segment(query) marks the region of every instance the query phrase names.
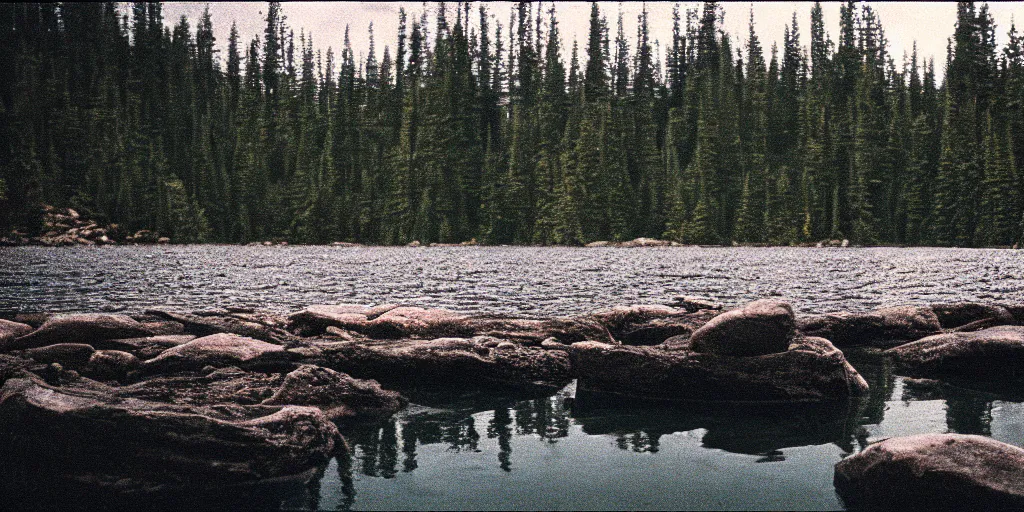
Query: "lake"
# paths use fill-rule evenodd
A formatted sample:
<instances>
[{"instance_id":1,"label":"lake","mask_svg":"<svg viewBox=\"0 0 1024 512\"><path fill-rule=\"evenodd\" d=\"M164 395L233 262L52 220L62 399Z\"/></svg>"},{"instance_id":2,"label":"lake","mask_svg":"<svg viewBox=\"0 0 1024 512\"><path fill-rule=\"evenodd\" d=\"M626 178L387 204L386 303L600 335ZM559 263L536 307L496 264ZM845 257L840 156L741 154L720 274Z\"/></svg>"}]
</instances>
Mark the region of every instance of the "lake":
<instances>
[{"instance_id":1,"label":"lake","mask_svg":"<svg viewBox=\"0 0 1024 512\"><path fill-rule=\"evenodd\" d=\"M192 310L220 306L246 306L286 312L311 304L393 302L471 312L551 316L584 313L606 306L635 303L664 303L679 295L702 295L733 306L770 295L789 300L798 312L858 311L891 304L963 301L1024 301L1024 251L972 249L832 248L630 248L472 247L442 248L373 247L252 247L222 246L122 246L47 248L38 247L0 248L0 310L66 312L102 310L135 312L158 305Z\"/></svg>"},{"instance_id":2,"label":"lake","mask_svg":"<svg viewBox=\"0 0 1024 512\"><path fill-rule=\"evenodd\" d=\"M745 406L612 406L562 391L551 396L506 396L485 392L456 394L440 389L402 389L413 404L386 422L345 429L351 453L331 460L308 486L267 493L248 506L301 509L842 509L832 486L833 464L879 439L929 432L953 432L985 435L1024 447L1024 399L1017 393L942 385L898 377L883 355L852 349L846 355L871 384L870 397L847 407ZM617 304L666 303L681 295L704 296L733 306L768 295L789 300L799 312L858 311L891 304L965 301L1024 302L1024 254L1015 251L951 249L661 248L344 248L322 247L154 246L146 247L0 248L0 311L139 311L158 305L190 310L224 306L249 306L283 312L318 303L402 303L463 311L544 316L577 314Z\"/></svg>"}]
</instances>

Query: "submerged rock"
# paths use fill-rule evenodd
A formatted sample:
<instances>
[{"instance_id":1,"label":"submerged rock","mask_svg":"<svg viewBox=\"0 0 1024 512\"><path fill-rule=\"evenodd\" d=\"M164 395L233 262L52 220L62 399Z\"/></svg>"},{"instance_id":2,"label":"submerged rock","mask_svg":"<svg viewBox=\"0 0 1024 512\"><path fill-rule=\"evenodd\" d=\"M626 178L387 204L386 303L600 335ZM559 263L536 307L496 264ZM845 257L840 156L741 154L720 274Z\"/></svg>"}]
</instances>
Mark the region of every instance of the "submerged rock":
<instances>
[{"instance_id":1,"label":"submerged rock","mask_svg":"<svg viewBox=\"0 0 1024 512\"><path fill-rule=\"evenodd\" d=\"M1024 507L1024 450L989 438L975 435L945 434L927 434L888 439L840 462L835 466L834 485L847 506L853 508L919 510L1018 510Z\"/></svg>"},{"instance_id":2,"label":"submerged rock","mask_svg":"<svg viewBox=\"0 0 1024 512\"><path fill-rule=\"evenodd\" d=\"M741 308L729 311L713 318L690 336L690 347L693 351L726 356L758 356L786 351L795 334L795 323L793 310L787 303L769 300L761 300L747 304Z\"/></svg>"},{"instance_id":3,"label":"submerged rock","mask_svg":"<svg viewBox=\"0 0 1024 512\"><path fill-rule=\"evenodd\" d=\"M807 335L827 338L839 347L867 345L883 348L888 348L940 332L942 327L938 317L931 307L909 306L898 306L879 309L865 313L845 313L817 315L800 318L798 322L798 330Z\"/></svg>"},{"instance_id":4,"label":"submerged rock","mask_svg":"<svg viewBox=\"0 0 1024 512\"><path fill-rule=\"evenodd\" d=\"M29 334L18 338L7 344L7 349L40 347L58 343L90 343L110 339L139 337L151 334L141 323L125 315L113 314L76 314L51 317L42 324L40 328Z\"/></svg>"},{"instance_id":5,"label":"submerged rock","mask_svg":"<svg viewBox=\"0 0 1024 512\"><path fill-rule=\"evenodd\" d=\"M928 337L887 350L886 354L891 355L898 368L914 376L939 376L964 377L987 381L1006 380L1018 382L1024 380L1024 326L1000 326L972 332L947 333Z\"/></svg>"},{"instance_id":6,"label":"submerged rock","mask_svg":"<svg viewBox=\"0 0 1024 512\"><path fill-rule=\"evenodd\" d=\"M846 360L843 353L825 339L808 337L795 339L788 349L783 352L741 357L683 350L671 351L658 347L617 346L594 342L575 343L568 348L573 370L580 380L580 388L591 392L661 401L736 401L809 402L842 400L862 394L867 390L867 383Z\"/></svg>"}]
</instances>

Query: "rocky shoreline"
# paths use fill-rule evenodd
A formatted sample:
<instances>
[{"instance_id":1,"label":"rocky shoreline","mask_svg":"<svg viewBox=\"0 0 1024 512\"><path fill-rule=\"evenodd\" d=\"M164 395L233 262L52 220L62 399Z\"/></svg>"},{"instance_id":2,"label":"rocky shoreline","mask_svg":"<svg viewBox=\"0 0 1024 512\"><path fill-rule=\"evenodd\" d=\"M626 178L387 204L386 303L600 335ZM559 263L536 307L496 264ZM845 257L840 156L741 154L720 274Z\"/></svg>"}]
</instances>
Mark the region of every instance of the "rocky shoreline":
<instances>
[{"instance_id":1,"label":"rocky shoreline","mask_svg":"<svg viewBox=\"0 0 1024 512\"><path fill-rule=\"evenodd\" d=\"M841 350L862 346L889 356L904 376L1024 386L1024 305L943 304L886 308L864 313L797 316L787 303L764 299L727 311L707 300L683 299L672 305L621 306L573 317L534 319L462 313L397 305L313 305L286 317L245 308L187 312L151 310L141 314L19 314L0 320L0 425L6 439L7 471L28 459L55 480L125 499L280 481L304 481L331 456L348 450L344 433L352 426L389 417L409 403L401 390L425 384L513 393L550 393L575 381L578 398L666 404L723 403L848 404L864 397L869 386ZM975 461L1024 459L1004 456L1012 448L990 440L949 440L937 434L924 441L901 441L898 457L890 454L896 439L875 445L836 466L836 487L848 504L885 503L873 481L886 471L900 475L901 503L925 503L935 483L904 468L936 464L953 470L966 496L985 494L993 504L1021 503L1024 493L1019 486L991 484L990 480L1024 473L1024 462L997 474L957 463L969 452Z\"/></svg>"}]
</instances>

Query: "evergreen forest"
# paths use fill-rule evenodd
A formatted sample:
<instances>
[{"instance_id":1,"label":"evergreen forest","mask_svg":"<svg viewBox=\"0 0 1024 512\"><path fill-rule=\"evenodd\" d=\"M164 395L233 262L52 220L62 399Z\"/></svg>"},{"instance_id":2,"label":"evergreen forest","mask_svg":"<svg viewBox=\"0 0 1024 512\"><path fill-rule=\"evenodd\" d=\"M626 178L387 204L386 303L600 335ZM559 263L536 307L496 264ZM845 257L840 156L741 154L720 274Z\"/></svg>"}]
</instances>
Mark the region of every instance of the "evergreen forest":
<instances>
[{"instance_id":1,"label":"evergreen forest","mask_svg":"<svg viewBox=\"0 0 1024 512\"><path fill-rule=\"evenodd\" d=\"M821 4L815 4L803 35L795 13L779 47L761 45L751 13L747 35L722 31L723 8L712 1L690 10L675 8L670 40L653 40L646 10L634 20L592 6L587 37L564 48L555 4L521 2L508 9L463 2L425 6L423 13L400 12L396 46L381 48L371 40L366 57L355 57L347 33L336 49L315 50L313 35L288 25L279 2L266 5L265 32L245 42L233 25L226 51L219 51L210 14L165 22L160 3L4 3L0 14L0 233L41 231L44 204L71 207L130 231L150 229L179 242L245 242L271 240L318 244L340 241L372 244L455 243L579 245L594 241L663 238L690 244L801 244L841 238L867 245L1007 246L1022 242L1024 223L1024 41L1014 26L998 28L1006 45L996 46L997 28L986 4L959 3L955 27L933 27L951 33L944 63L919 54L892 56L880 18L870 5L852 2L841 5L839 34L825 33Z\"/></svg>"}]
</instances>

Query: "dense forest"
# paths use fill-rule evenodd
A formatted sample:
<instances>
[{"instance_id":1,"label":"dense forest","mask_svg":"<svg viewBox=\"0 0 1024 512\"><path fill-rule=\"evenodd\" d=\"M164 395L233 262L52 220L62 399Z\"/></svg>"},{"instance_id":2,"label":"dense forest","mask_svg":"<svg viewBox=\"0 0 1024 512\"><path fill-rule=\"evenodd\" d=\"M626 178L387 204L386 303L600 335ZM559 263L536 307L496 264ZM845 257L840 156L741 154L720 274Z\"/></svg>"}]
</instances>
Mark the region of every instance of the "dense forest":
<instances>
[{"instance_id":1,"label":"dense forest","mask_svg":"<svg viewBox=\"0 0 1024 512\"><path fill-rule=\"evenodd\" d=\"M791 244L846 238L861 244L995 246L1019 243L1024 227L1024 97L1024 47L1015 27L1009 27L1006 46L997 48L995 25L986 5L960 3L940 81L932 58L891 56L880 19L869 5L843 4L837 41L825 32L820 4L812 8L809 35L800 34L795 13L780 47L763 48L753 28L741 38L722 32L722 8L711 1L694 10L675 9L670 41L652 41L646 11L636 20L612 19L593 4L587 39L564 49L554 4L520 3L506 13L464 3L432 6L432 19L401 11L397 47L380 50L372 43L364 60L355 58L347 33L339 53L314 51L313 35L287 25L279 3L268 4L263 36L242 42L233 26L225 55L217 51L209 12L196 22L183 17L167 28L158 2L112 3L3 4L0 9L0 233L40 231L43 204L70 206L129 230L150 229L180 242L242 242L273 239L302 243L356 242L382 244L477 241L493 244L577 244L644 236L700 244L756 243Z\"/></svg>"}]
</instances>

